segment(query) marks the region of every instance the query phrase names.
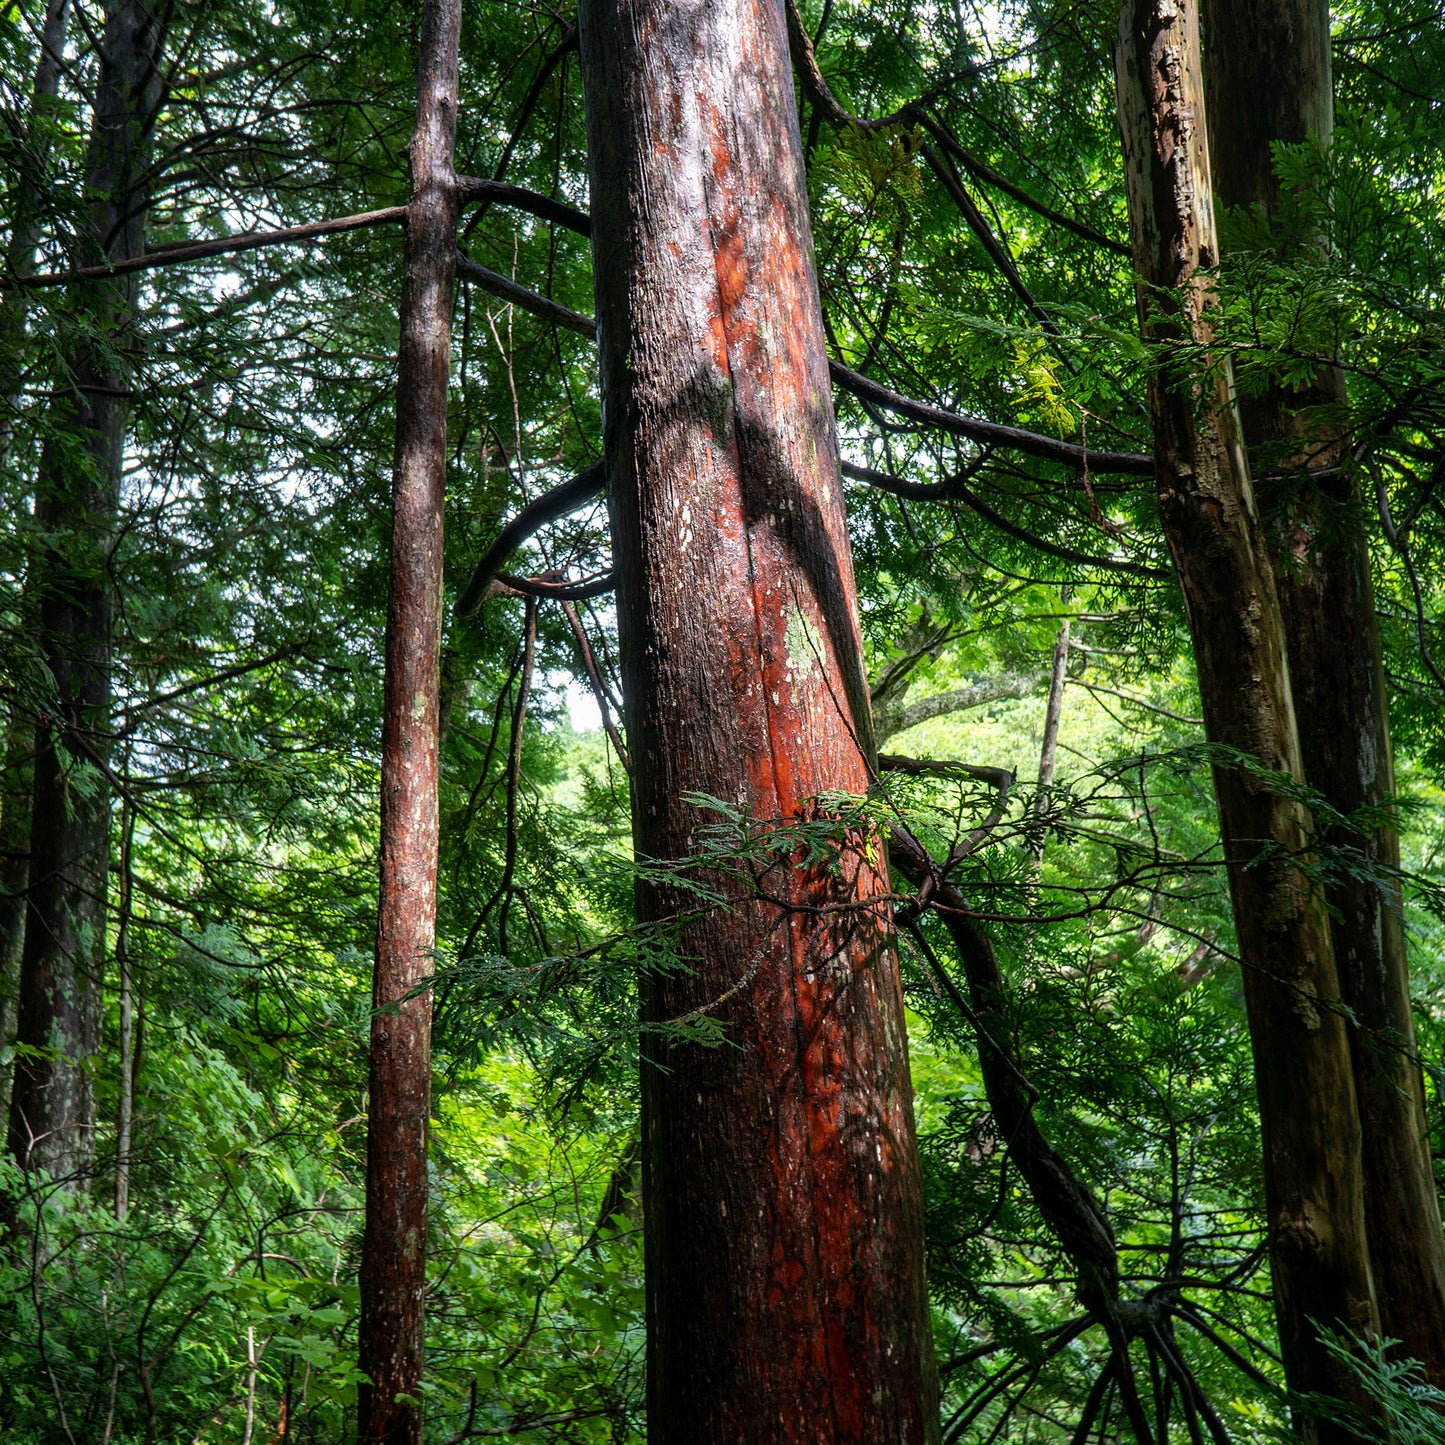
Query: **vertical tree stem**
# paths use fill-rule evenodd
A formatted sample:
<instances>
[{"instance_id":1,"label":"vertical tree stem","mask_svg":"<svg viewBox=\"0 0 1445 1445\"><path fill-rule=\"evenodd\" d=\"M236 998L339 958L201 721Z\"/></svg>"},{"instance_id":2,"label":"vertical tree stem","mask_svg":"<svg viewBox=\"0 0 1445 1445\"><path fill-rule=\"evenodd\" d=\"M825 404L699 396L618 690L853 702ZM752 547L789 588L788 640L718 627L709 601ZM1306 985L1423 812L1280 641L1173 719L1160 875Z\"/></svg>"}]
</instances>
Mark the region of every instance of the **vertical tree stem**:
<instances>
[{"instance_id":1,"label":"vertical tree stem","mask_svg":"<svg viewBox=\"0 0 1445 1445\"><path fill-rule=\"evenodd\" d=\"M416 128L411 145L412 194L407 213L393 484L391 583L386 635L382 741L380 894L370 1053L366 1214L361 1271L360 1365L367 1378L358 1395L359 1437L367 1445L419 1445L423 1434L419 1388L423 1364L427 1213L427 1146L430 1105L430 994L417 991L433 969L438 839L438 708L446 430L457 204L453 159L457 108L461 0L428 0L422 12Z\"/></svg>"},{"instance_id":2,"label":"vertical tree stem","mask_svg":"<svg viewBox=\"0 0 1445 1445\"><path fill-rule=\"evenodd\" d=\"M1116 55L1119 108L1142 333L1155 355L1150 384L1160 515L1186 602L1208 738L1297 783L1303 774L1286 643L1272 561L1264 544L1240 436L1228 360L1206 353L1215 340L1215 299L1208 273L1217 256L1199 50L1198 0L1124 0ZM1320 1326L1366 1335L1378 1328L1365 1220L1359 1120L1329 922L1301 869L1312 824L1306 808L1259 772L1221 763L1213 775L1240 949L1262 1127L1266 1203L1276 1312L1287 1379L1293 1390L1359 1399L1358 1385L1320 1342ZM1298 1422L1307 1439L1350 1440L1346 1429L1304 1418Z\"/></svg>"},{"instance_id":3,"label":"vertical tree stem","mask_svg":"<svg viewBox=\"0 0 1445 1445\"><path fill-rule=\"evenodd\" d=\"M1041 863L1047 832L1047 823L1057 756L1057 749L1069 654L1071 622L1067 619L1063 622L1053 657L1036 795L1034 800L1030 852L1035 869Z\"/></svg>"},{"instance_id":4,"label":"vertical tree stem","mask_svg":"<svg viewBox=\"0 0 1445 1445\"><path fill-rule=\"evenodd\" d=\"M1348 462L1343 375L1324 355L1312 377L1301 385L1277 383L1241 400L1244 435L1257 471L1292 472L1290 483L1261 486L1266 535L1275 556L1306 781L1342 815L1390 805L1395 792L1386 683L1359 480ZM1341 867L1325 886L1342 997L1352 1014L1351 1045L1361 1130L1371 1260L1383 1332L1423 1365L1432 1384L1445 1387L1445 1244L1428 1138L1424 1082L1415 1045L1406 936L1398 882L1400 848L1397 828L1378 821L1364 828L1333 828L1327 841L1375 864L1374 874ZM1276 218L1288 198L1275 168L1275 145L1329 144L1333 123L1329 0L1204 0L1206 84L1216 191L1221 201L1267 221ZM1295 237L1295 252L1326 244L1322 235Z\"/></svg>"},{"instance_id":5,"label":"vertical tree stem","mask_svg":"<svg viewBox=\"0 0 1445 1445\"><path fill-rule=\"evenodd\" d=\"M134 1021L132 963L130 951L130 929L133 885L132 856L135 822L135 807L128 797L123 800L121 828L119 914L116 935L115 951L119 982L118 1090L114 1212L117 1222L124 1223L128 1213L130 1166L134 1095Z\"/></svg>"},{"instance_id":6,"label":"vertical tree stem","mask_svg":"<svg viewBox=\"0 0 1445 1445\"><path fill-rule=\"evenodd\" d=\"M760 821L824 817L818 794L867 790L873 744L782 0L586 0L579 13L606 453L636 852L649 859L693 856L706 793ZM766 900L748 895L699 919L692 894L650 882L637 890L642 920L685 918L678 950L689 965L641 979L643 1017L654 1024L706 1008L725 1028L729 1046L708 1048L644 1033L642 1135L648 1338L648 1432L653 1445L735 1445L738 1440L902 1445L938 1439L938 1419L922 1264L921 1197L897 962L880 840L858 835L831 869L783 862Z\"/></svg>"}]
</instances>

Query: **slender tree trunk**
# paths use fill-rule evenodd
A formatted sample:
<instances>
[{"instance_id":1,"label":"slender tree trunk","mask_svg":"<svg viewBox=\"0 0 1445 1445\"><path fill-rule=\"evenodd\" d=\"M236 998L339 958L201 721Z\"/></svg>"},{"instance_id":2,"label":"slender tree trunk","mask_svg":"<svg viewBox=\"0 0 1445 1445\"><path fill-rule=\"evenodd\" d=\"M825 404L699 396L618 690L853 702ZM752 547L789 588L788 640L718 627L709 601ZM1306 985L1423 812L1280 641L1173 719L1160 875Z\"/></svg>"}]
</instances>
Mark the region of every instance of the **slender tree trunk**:
<instances>
[{"instance_id":1,"label":"slender tree trunk","mask_svg":"<svg viewBox=\"0 0 1445 1445\"><path fill-rule=\"evenodd\" d=\"M695 856L707 815L689 796L706 792L762 822L823 815L813 800L829 790L866 791L873 744L781 0L587 0L579 18L587 122L606 449L637 853L656 860ZM736 1442L911 1442L937 1439L936 1395L923 1268L921 1198L900 990L879 842L856 836L836 869L787 863L769 872L759 895L699 916L686 891L656 882L638 886L639 918L672 921L687 969L643 976L643 1020L654 1025L703 1009L726 1028L728 1044L710 1049L645 1032L642 1095L649 1439L657 1445L732 1445Z\"/></svg>"},{"instance_id":2,"label":"slender tree trunk","mask_svg":"<svg viewBox=\"0 0 1445 1445\"><path fill-rule=\"evenodd\" d=\"M1035 868L1041 863L1047 832L1047 822L1057 758L1057 747L1067 675L1071 624L1065 619L1054 651L1041 750L1037 789L1033 809L1030 852Z\"/></svg>"},{"instance_id":3,"label":"slender tree trunk","mask_svg":"<svg viewBox=\"0 0 1445 1445\"><path fill-rule=\"evenodd\" d=\"M133 888L132 857L135 821L134 807L127 797L122 807L119 915L116 934L115 956L119 978L118 1085L114 1211L116 1221L124 1223L128 1214L131 1146L134 1096L134 1016L133 971L130 942Z\"/></svg>"},{"instance_id":4,"label":"slender tree trunk","mask_svg":"<svg viewBox=\"0 0 1445 1445\"><path fill-rule=\"evenodd\" d=\"M112 598L110 558L126 420L127 350L132 343L133 280L123 279L86 288L79 298L92 339L81 342L52 414L37 477L37 523L45 540L32 559L31 579L44 655L56 686L51 711L37 723L30 849L30 893L20 974L16 1069L9 1118L9 1148L21 1165L79 1182L90 1169L95 1111L89 1068L97 1044L99 991L104 959L111 792L108 781ZM135 0L113 0L106 13L86 170L88 260L118 261L143 250L145 154L161 87L158 61L169 16Z\"/></svg>"},{"instance_id":5,"label":"slender tree trunk","mask_svg":"<svg viewBox=\"0 0 1445 1445\"><path fill-rule=\"evenodd\" d=\"M1256 472L1291 472L1287 486L1260 484L1260 500L1275 555L1306 781L1343 814L1388 803L1394 792L1387 697L1364 521L1343 433L1344 378L1325 357L1313 381L1299 388L1273 387L1241 401L1245 440ZM1325 889L1342 994L1358 1025L1351 1032L1356 1092L1361 1121L1370 1246L1382 1331L1423 1362L1431 1382L1445 1386L1445 1245L1428 1139L1423 1076L1416 1059L1406 944L1398 888L1387 879L1399 865L1399 838L1393 827L1333 830L1329 842L1358 853L1379 871L1376 878L1342 877ZM1325 0L1204 0L1206 90L1213 120L1210 133L1216 195L1223 204L1275 218L1283 199L1270 148L1277 142L1329 144L1333 118L1329 7Z\"/></svg>"},{"instance_id":6,"label":"slender tree trunk","mask_svg":"<svg viewBox=\"0 0 1445 1445\"><path fill-rule=\"evenodd\" d=\"M33 716L19 695L12 705L5 741L4 765L0 770L0 1048L11 1045L15 1031L18 982L23 943L29 870L30 822L33 781L30 757L34 744ZM8 1118L13 1063L0 1066L0 1117Z\"/></svg>"},{"instance_id":7,"label":"slender tree trunk","mask_svg":"<svg viewBox=\"0 0 1445 1445\"><path fill-rule=\"evenodd\" d=\"M414 991L433 973L438 837L438 706L447 400L458 200L453 166L457 105L461 0L428 0L421 18L417 124L410 150L412 193L407 215L393 481L392 571L387 627L382 750L380 899L371 1036L366 1218L361 1269L360 1365L367 1377L358 1399L359 1439L367 1445L418 1445L423 1436L419 1386L423 1364L427 1215L427 1146L430 1105L431 995Z\"/></svg>"},{"instance_id":8,"label":"slender tree trunk","mask_svg":"<svg viewBox=\"0 0 1445 1445\"><path fill-rule=\"evenodd\" d=\"M1125 0L1117 54L1119 103L1142 328L1157 353L1150 388L1161 516L1188 609L1208 738L1294 780L1303 774L1274 569L1262 536L1240 438L1227 361L1203 365L1196 349L1213 341L1212 290L1199 272L1217 260L1199 61L1197 0ZM1266 1201L1277 1319L1287 1377L1292 1388L1352 1398L1351 1377L1322 1349L1314 1322L1362 1335L1378 1329L1365 1224L1359 1120L1328 919L1296 862L1306 846L1310 821L1304 808L1249 771L1226 762L1215 768L1215 785L1244 975L1263 1135ZM1339 1439L1333 1428L1302 1420L1308 1438Z\"/></svg>"}]
</instances>

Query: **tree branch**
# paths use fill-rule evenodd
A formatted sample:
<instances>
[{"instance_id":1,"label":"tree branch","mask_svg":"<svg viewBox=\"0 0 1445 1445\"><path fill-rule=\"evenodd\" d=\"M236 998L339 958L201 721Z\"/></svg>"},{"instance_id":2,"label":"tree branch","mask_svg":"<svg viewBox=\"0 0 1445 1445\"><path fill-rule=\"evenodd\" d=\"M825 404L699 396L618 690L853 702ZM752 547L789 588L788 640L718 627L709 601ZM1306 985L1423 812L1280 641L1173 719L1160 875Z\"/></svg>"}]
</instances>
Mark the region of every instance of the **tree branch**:
<instances>
[{"instance_id":1,"label":"tree branch","mask_svg":"<svg viewBox=\"0 0 1445 1445\"><path fill-rule=\"evenodd\" d=\"M1026 697L1039 682L1036 674L1010 674L932 695L895 708L884 705L877 709L876 732L879 743L926 721L983 706L991 702Z\"/></svg>"},{"instance_id":2,"label":"tree branch","mask_svg":"<svg viewBox=\"0 0 1445 1445\"><path fill-rule=\"evenodd\" d=\"M503 527L475 567L456 604L455 616L465 619L481 602L488 586L498 575L507 558L543 526L580 507L605 487L606 476L603 463L599 460L573 478L528 503Z\"/></svg>"},{"instance_id":3,"label":"tree branch","mask_svg":"<svg viewBox=\"0 0 1445 1445\"><path fill-rule=\"evenodd\" d=\"M10 289L36 289L62 285L77 281L105 279L226 254L234 254L285 243L305 241L367 227L404 222L407 206L393 207L269 231L254 232L159 248L113 264L84 267L64 272L53 272L11 279L8 284Z\"/></svg>"},{"instance_id":4,"label":"tree branch","mask_svg":"<svg viewBox=\"0 0 1445 1445\"><path fill-rule=\"evenodd\" d=\"M1129 453L1097 452L1074 443L958 414L903 396L831 359L829 369L835 384L864 401L940 430L988 445L1000 446L1091 473L1148 476L1155 476L1155 464L1152 455Z\"/></svg>"},{"instance_id":5,"label":"tree branch","mask_svg":"<svg viewBox=\"0 0 1445 1445\"><path fill-rule=\"evenodd\" d=\"M589 339L595 339L596 325L594 318L574 311L482 265L459 251L457 258L458 274L507 303L516 305L548 321Z\"/></svg>"},{"instance_id":6,"label":"tree branch","mask_svg":"<svg viewBox=\"0 0 1445 1445\"><path fill-rule=\"evenodd\" d=\"M267 231L253 232L157 248L142 255L113 263L9 279L7 289L39 289L85 280L105 279L182 263L283 244L308 241L353 230L405 221L407 206L398 206ZM487 179L460 177L456 183L462 202L483 200L521 210L562 226L584 237L590 236L590 217L572 206L523 187Z\"/></svg>"},{"instance_id":7,"label":"tree branch","mask_svg":"<svg viewBox=\"0 0 1445 1445\"><path fill-rule=\"evenodd\" d=\"M973 492L959 476L936 483L915 483L893 475L843 461L840 465L842 474L908 500L927 501L957 500L961 502L996 527L1036 549L1067 561L1140 576L1163 578L1171 575L1165 570L1121 559L1096 556L1048 540L1010 520Z\"/></svg>"}]
</instances>

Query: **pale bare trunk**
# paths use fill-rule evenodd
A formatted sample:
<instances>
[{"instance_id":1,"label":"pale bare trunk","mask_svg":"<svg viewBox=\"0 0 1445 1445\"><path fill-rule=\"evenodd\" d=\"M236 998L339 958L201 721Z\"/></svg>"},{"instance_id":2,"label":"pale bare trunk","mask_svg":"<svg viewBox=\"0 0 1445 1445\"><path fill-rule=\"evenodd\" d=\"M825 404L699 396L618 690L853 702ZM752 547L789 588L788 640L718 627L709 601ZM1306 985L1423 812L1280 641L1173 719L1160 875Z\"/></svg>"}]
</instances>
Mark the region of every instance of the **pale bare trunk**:
<instances>
[{"instance_id":1,"label":"pale bare trunk","mask_svg":"<svg viewBox=\"0 0 1445 1445\"><path fill-rule=\"evenodd\" d=\"M1036 870L1041 861L1045 845L1055 771L1063 702L1067 679L1071 623L1065 619L1054 651L1041 749L1037 789L1034 802L1030 844L1030 855Z\"/></svg>"}]
</instances>

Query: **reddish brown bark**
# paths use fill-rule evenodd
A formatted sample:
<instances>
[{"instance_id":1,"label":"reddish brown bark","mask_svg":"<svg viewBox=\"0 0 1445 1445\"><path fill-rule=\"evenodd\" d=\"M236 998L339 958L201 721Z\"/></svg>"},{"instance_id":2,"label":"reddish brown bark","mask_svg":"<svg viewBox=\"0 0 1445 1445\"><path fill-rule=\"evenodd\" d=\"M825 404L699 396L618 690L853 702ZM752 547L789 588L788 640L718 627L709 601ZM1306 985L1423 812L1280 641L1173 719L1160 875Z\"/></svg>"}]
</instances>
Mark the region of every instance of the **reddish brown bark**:
<instances>
[{"instance_id":1,"label":"reddish brown bark","mask_svg":"<svg viewBox=\"0 0 1445 1445\"><path fill-rule=\"evenodd\" d=\"M419 1445L423 1435L419 1386L423 1365L427 1216L427 1148L430 1107L430 995L417 991L433 971L438 832L438 728L443 522L451 315L458 202L453 165L457 103L460 0L427 0L421 26L417 121L410 152L413 191L407 213L393 479L391 586L387 626L382 749L380 895L370 1054L366 1214L361 1271L360 1367L367 1377L358 1400L359 1439L366 1445Z\"/></svg>"},{"instance_id":2,"label":"reddish brown bark","mask_svg":"<svg viewBox=\"0 0 1445 1445\"><path fill-rule=\"evenodd\" d=\"M1201 272L1217 260L1199 59L1197 0L1125 0L1117 54L1120 115L1143 333L1156 351L1150 390L1161 514L1188 611L1208 737L1293 780L1303 777L1284 631L1271 558L1264 543L1243 452L1227 361L1200 357L1213 340L1212 293ZM1291 1388L1348 1398L1357 1393L1347 1372L1321 1348L1315 1322L1362 1335L1378 1328L1365 1226L1359 1121L1328 918L1295 862L1305 851L1311 821L1302 807L1246 769L1228 764L1215 768L1215 785L1244 975L1263 1137L1266 1204L1280 1348ZM1301 1420L1307 1438L1343 1438L1331 1428Z\"/></svg>"},{"instance_id":3,"label":"reddish brown bark","mask_svg":"<svg viewBox=\"0 0 1445 1445\"><path fill-rule=\"evenodd\" d=\"M1287 481L1260 484L1260 501L1275 554L1306 780L1341 813L1382 806L1394 793L1387 698L1362 508L1342 431L1343 378L1325 357L1312 383L1296 388L1273 386L1240 402L1254 474L1287 473ZM1362 1139L1370 1249L1382 1330L1423 1363L1433 1384L1445 1386L1445 1244L1428 1141L1423 1078L1416 1059L1406 946L1398 887L1377 880L1399 869L1399 840L1394 828L1336 829L1329 840L1378 868L1377 879L1342 876L1326 889L1342 996L1358 1024L1350 1033ZM1216 196L1228 206L1277 219L1285 199L1273 164L1275 143L1330 142L1333 117L1328 0L1205 0L1206 91L1212 119L1210 135ZM1295 246L1320 244L1312 237L1281 238Z\"/></svg>"},{"instance_id":4,"label":"reddish brown bark","mask_svg":"<svg viewBox=\"0 0 1445 1445\"><path fill-rule=\"evenodd\" d=\"M686 795L704 791L763 820L796 818L825 790L865 791L872 743L783 11L777 0L591 0L580 12L610 506L638 854L659 859L694 855L705 814ZM921 1200L897 965L877 841L854 839L839 869L779 867L765 881L778 903L748 897L682 925L678 947L690 968L643 978L643 1018L659 1023L705 1007L726 1026L729 1044L711 1049L646 1036L642 1077L649 1439L659 1444L931 1441L938 1427L922 1256ZM642 920L668 919L691 908L682 890L652 884L637 891Z\"/></svg>"},{"instance_id":5,"label":"reddish brown bark","mask_svg":"<svg viewBox=\"0 0 1445 1445\"><path fill-rule=\"evenodd\" d=\"M120 484L132 299L131 283L119 281L83 292L91 337L78 346L54 407L36 481L36 516L47 544L36 552L28 584L35 601L44 656L55 683L52 708L37 722L30 843L30 887L19 983L16 1066L9 1115L8 1148L21 1164L79 1183L92 1157L94 1111L89 1066L97 1045L99 989L104 962L110 815L108 774L112 601L109 553ZM125 0L107 6L86 162L85 237L91 256L112 262L143 250L145 164L150 121L162 91L158 62L170 11Z\"/></svg>"}]
</instances>

